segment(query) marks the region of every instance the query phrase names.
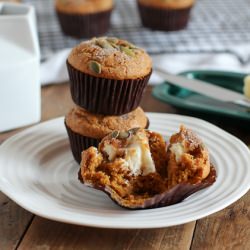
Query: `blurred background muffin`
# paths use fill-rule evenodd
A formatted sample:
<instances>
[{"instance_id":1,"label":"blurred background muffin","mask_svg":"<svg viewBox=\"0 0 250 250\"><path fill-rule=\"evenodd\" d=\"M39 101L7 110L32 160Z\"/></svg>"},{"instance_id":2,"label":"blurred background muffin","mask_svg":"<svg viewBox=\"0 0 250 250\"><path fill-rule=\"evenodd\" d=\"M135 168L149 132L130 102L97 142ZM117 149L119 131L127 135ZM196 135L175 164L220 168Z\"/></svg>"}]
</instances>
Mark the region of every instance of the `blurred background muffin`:
<instances>
[{"instance_id":1,"label":"blurred background muffin","mask_svg":"<svg viewBox=\"0 0 250 250\"><path fill-rule=\"evenodd\" d=\"M107 115L120 115L130 112L138 107L144 90L147 84L152 71L152 62L150 56L142 49L127 41L116 38L104 37L94 38L88 41L83 42L73 48L67 60L68 69L71 87L72 100L78 105L93 113Z\"/></svg>"},{"instance_id":2,"label":"blurred background muffin","mask_svg":"<svg viewBox=\"0 0 250 250\"><path fill-rule=\"evenodd\" d=\"M76 161L80 164L81 158L81 152L91 146L97 146L103 137L112 132L117 130L122 131L128 130L134 128L147 128L149 124L148 118L146 116L143 110L139 107L130 113L119 116L108 116L92 114L84 109L76 106L65 116L65 124L68 134L71 147L72 153Z\"/></svg>"},{"instance_id":3,"label":"blurred background muffin","mask_svg":"<svg viewBox=\"0 0 250 250\"><path fill-rule=\"evenodd\" d=\"M55 7L58 18L63 32L67 35L79 38L86 38L100 35L105 34L108 30L110 26L110 21L111 13L113 9L113 0L55 0Z\"/></svg>"},{"instance_id":4,"label":"blurred background muffin","mask_svg":"<svg viewBox=\"0 0 250 250\"><path fill-rule=\"evenodd\" d=\"M155 30L171 31L178 30L185 28L187 25L192 7L194 4L195 0L137 0L137 1L142 23L146 27Z\"/></svg>"}]
</instances>

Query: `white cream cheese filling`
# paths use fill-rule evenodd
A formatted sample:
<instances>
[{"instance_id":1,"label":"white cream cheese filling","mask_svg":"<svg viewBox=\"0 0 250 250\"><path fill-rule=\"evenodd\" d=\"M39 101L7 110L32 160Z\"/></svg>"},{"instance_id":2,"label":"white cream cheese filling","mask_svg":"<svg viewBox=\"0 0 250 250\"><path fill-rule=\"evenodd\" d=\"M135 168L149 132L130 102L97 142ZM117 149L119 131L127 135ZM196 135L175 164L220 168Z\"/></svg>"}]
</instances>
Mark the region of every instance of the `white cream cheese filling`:
<instances>
[{"instance_id":1,"label":"white cream cheese filling","mask_svg":"<svg viewBox=\"0 0 250 250\"><path fill-rule=\"evenodd\" d=\"M186 153L184 149L184 145L183 147L182 143L174 143L173 145L172 143L170 150L175 156L176 161L178 164L181 160L183 154Z\"/></svg>"},{"instance_id":2,"label":"white cream cheese filling","mask_svg":"<svg viewBox=\"0 0 250 250\"><path fill-rule=\"evenodd\" d=\"M148 138L147 137L144 131L138 131L137 133L129 138L128 139L128 147L121 149L125 151L125 154L123 163L123 167L129 168L129 169L133 175L137 176L138 175L142 175L144 176L150 173L152 173L156 172L155 165L151 155ZM113 146L109 144L104 145L104 151L107 153L109 161L113 161L115 158L117 153L117 149Z\"/></svg>"},{"instance_id":3,"label":"white cream cheese filling","mask_svg":"<svg viewBox=\"0 0 250 250\"><path fill-rule=\"evenodd\" d=\"M113 145L109 144L105 144L104 147L104 152L106 152L108 156L108 160L111 161L113 161L115 159L117 152L117 150Z\"/></svg>"}]
</instances>

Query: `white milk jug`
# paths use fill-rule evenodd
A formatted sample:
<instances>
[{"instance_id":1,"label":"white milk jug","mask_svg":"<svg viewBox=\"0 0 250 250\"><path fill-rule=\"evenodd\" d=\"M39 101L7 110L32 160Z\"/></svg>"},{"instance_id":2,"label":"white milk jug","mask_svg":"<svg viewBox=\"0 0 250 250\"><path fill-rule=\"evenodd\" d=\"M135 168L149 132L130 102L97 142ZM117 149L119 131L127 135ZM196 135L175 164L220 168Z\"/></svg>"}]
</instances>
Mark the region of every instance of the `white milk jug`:
<instances>
[{"instance_id":1,"label":"white milk jug","mask_svg":"<svg viewBox=\"0 0 250 250\"><path fill-rule=\"evenodd\" d=\"M0 132L31 124L39 121L41 117L41 98L39 76L39 70L40 56L35 17L35 11L33 7L20 4L0 3Z\"/></svg>"}]
</instances>

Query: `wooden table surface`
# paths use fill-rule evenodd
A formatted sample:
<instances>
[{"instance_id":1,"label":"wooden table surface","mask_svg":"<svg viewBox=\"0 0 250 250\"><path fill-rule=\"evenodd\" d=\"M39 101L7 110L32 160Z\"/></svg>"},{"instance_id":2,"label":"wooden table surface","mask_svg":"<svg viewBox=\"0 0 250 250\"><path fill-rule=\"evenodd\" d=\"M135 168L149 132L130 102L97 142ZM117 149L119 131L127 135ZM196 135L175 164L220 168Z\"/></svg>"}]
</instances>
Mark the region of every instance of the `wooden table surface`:
<instances>
[{"instance_id":1,"label":"wooden table surface","mask_svg":"<svg viewBox=\"0 0 250 250\"><path fill-rule=\"evenodd\" d=\"M183 225L168 228L144 230L118 230L91 228L71 225L48 220L32 214L20 207L0 192L0 249L39 249L43 250L50 249L144 249L216 249L250 249L250 191L238 201L227 208L206 218ZM65 83L60 85L53 85L42 88L42 121L65 115L73 104L70 97L69 90L69 85ZM213 117L207 119L212 122L242 139L246 144L250 145L250 124L225 119L217 120ZM151 95L151 87L148 87L144 95L141 106L147 111L174 113L183 113L168 105L160 102L154 99ZM10 136L21 130L22 129L0 134L0 144ZM193 113L187 113L189 116Z\"/></svg>"}]
</instances>

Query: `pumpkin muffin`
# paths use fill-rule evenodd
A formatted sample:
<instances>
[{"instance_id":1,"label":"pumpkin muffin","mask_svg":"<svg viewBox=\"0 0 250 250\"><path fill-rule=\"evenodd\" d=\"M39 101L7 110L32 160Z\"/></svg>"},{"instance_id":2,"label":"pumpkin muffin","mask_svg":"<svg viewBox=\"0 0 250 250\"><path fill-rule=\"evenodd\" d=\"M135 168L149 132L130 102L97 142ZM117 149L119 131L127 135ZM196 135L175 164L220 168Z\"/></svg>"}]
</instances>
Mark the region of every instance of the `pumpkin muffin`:
<instances>
[{"instance_id":1,"label":"pumpkin muffin","mask_svg":"<svg viewBox=\"0 0 250 250\"><path fill-rule=\"evenodd\" d=\"M55 0L55 7L59 22L61 26L63 32L67 35L79 38L87 38L104 34L107 32L110 26L110 18L114 3L113 4L113 0Z\"/></svg>"},{"instance_id":2,"label":"pumpkin muffin","mask_svg":"<svg viewBox=\"0 0 250 250\"><path fill-rule=\"evenodd\" d=\"M182 182L186 182L195 183L200 181L208 176L210 171L210 162L208 150L199 138L192 131L187 129L182 125L179 132L171 136L167 154L168 160L168 174L169 186L174 186Z\"/></svg>"},{"instance_id":3,"label":"pumpkin muffin","mask_svg":"<svg viewBox=\"0 0 250 250\"><path fill-rule=\"evenodd\" d=\"M191 10L194 4L195 0L137 0L139 10L142 22L145 27L155 30L171 31L178 30L182 29L186 27L188 22Z\"/></svg>"},{"instance_id":4,"label":"pumpkin muffin","mask_svg":"<svg viewBox=\"0 0 250 250\"><path fill-rule=\"evenodd\" d=\"M216 180L216 173L209 160L208 151L194 133L182 126L179 133L172 136L168 145L160 134L155 132L143 129L132 129L128 131L114 131L103 139L97 148L91 147L82 152L82 159L79 174L79 178L85 185L99 189L107 193L116 203L125 208L136 209L160 207L177 203L181 201L193 193L210 185ZM183 151L175 150L178 144L183 146ZM174 159L178 157L177 161Z\"/></svg>"},{"instance_id":5,"label":"pumpkin muffin","mask_svg":"<svg viewBox=\"0 0 250 250\"><path fill-rule=\"evenodd\" d=\"M119 116L111 116L97 115L90 113L84 109L76 106L66 115L65 120L65 124L68 134L73 155L76 161L80 164L81 158L81 154L83 150L91 146L97 146L103 137L115 130L126 130L137 127L142 128L148 128L148 119L145 114L143 110L139 107L130 113Z\"/></svg>"},{"instance_id":6,"label":"pumpkin muffin","mask_svg":"<svg viewBox=\"0 0 250 250\"><path fill-rule=\"evenodd\" d=\"M152 62L150 56L142 49L124 40L116 38L102 37L89 40L81 43L72 50L67 60L67 64L71 86L71 92L73 101L78 105L93 113L108 115L119 115L131 112L138 107L144 90L147 84L152 71Z\"/></svg>"}]
</instances>

